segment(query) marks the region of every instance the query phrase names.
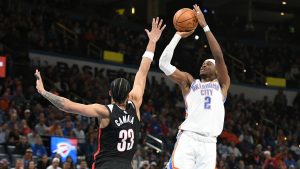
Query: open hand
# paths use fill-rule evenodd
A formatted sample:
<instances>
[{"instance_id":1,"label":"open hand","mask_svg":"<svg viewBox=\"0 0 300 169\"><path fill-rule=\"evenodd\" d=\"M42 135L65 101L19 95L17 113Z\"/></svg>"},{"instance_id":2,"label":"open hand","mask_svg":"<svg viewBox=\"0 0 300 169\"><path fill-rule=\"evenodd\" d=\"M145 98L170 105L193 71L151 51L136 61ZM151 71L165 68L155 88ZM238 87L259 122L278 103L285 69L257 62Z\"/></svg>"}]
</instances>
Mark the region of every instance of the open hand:
<instances>
[{"instance_id":1,"label":"open hand","mask_svg":"<svg viewBox=\"0 0 300 169\"><path fill-rule=\"evenodd\" d=\"M45 93L45 89L44 88L42 79L39 71L36 69L35 76L37 80L36 81L36 88L38 92L42 95Z\"/></svg>"},{"instance_id":2,"label":"open hand","mask_svg":"<svg viewBox=\"0 0 300 169\"><path fill-rule=\"evenodd\" d=\"M165 23L163 26L163 20L158 17L154 18L153 17L152 23L152 27L150 32L148 29L145 29L146 32L148 36L149 40L156 43L159 39L163 30L164 30L166 26Z\"/></svg>"},{"instance_id":3,"label":"open hand","mask_svg":"<svg viewBox=\"0 0 300 169\"><path fill-rule=\"evenodd\" d=\"M197 18L198 22L202 28L206 26L207 26L207 24L205 20L204 14L202 12L200 8L197 4L194 4L193 7L195 9L193 9L196 13Z\"/></svg>"}]
</instances>

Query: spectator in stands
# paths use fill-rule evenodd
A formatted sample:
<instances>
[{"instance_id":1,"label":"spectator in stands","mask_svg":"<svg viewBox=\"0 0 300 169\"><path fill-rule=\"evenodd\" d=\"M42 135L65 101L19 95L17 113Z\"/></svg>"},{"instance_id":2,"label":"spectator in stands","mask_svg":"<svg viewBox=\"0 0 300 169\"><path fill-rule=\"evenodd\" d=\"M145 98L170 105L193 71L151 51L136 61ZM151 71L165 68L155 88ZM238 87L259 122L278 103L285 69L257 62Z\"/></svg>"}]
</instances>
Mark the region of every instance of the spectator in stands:
<instances>
[{"instance_id":1,"label":"spectator in stands","mask_svg":"<svg viewBox=\"0 0 300 169\"><path fill-rule=\"evenodd\" d=\"M24 112L24 120L26 120L27 124L31 130L32 129L35 127L33 125L35 124L35 120L33 115L32 114L30 109L25 109Z\"/></svg>"},{"instance_id":2,"label":"spectator in stands","mask_svg":"<svg viewBox=\"0 0 300 169\"><path fill-rule=\"evenodd\" d=\"M9 111L9 118L10 116L8 123L8 127L11 128L17 127L19 131L20 124L19 117L17 113L17 110L14 108L10 108ZM17 126L14 126L15 125Z\"/></svg>"},{"instance_id":3,"label":"spectator in stands","mask_svg":"<svg viewBox=\"0 0 300 169\"><path fill-rule=\"evenodd\" d=\"M0 106L3 111L8 112L8 111L10 107L12 97L10 91L10 89L8 88L6 88L2 95L2 97L0 99ZM10 78L6 79L7 80Z\"/></svg>"},{"instance_id":4,"label":"spectator in stands","mask_svg":"<svg viewBox=\"0 0 300 169\"><path fill-rule=\"evenodd\" d=\"M36 169L36 166L34 161L29 161L28 169ZM25 169L26 169L26 168L25 167Z\"/></svg>"},{"instance_id":5,"label":"spectator in stands","mask_svg":"<svg viewBox=\"0 0 300 169\"><path fill-rule=\"evenodd\" d=\"M86 142L85 134L82 128L82 124L78 121L75 122L75 127L72 131L74 136L78 139L78 143L79 151L81 154L85 154L85 150L84 146Z\"/></svg>"},{"instance_id":6,"label":"spectator in stands","mask_svg":"<svg viewBox=\"0 0 300 169\"><path fill-rule=\"evenodd\" d=\"M32 144L33 155L38 157L39 158L45 156L43 155L47 155L47 151L44 145L43 146L43 142L40 136L36 137L36 139L35 144Z\"/></svg>"},{"instance_id":7,"label":"spectator in stands","mask_svg":"<svg viewBox=\"0 0 300 169\"><path fill-rule=\"evenodd\" d=\"M46 168L48 169L61 169L63 168L59 167L60 161L60 159L56 157L54 159L53 157L52 164L51 165Z\"/></svg>"},{"instance_id":8,"label":"spectator in stands","mask_svg":"<svg viewBox=\"0 0 300 169\"><path fill-rule=\"evenodd\" d=\"M259 143L254 149L253 153L249 156L253 159L249 159L251 160L251 165L252 163L254 168L260 168L258 167L262 166L263 162L263 156L262 158L263 153L262 151L262 147Z\"/></svg>"},{"instance_id":9,"label":"spectator in stands","mask_svg":"<svg viewBox=\"0 0 300 169\"><path fill-rule=\"evenodd\" d=\"M226 161L226 162L229 168L233 168L236 167L236 162L237 160L234 154L232 153L231 153L227 156Z\"/></svg>"},{"instance_id":10,"label":"spectator in stands","mask_svg":"<svg viewBox=\"0 0 300 169\"><path fill-rule=\"evenodd\" d=\"M277 110L278 111L281 113L284 113L279 111L284 111L286 109L287 103L287 99L285 94L284 94L282 89L280 89L279 91L278 89L278 93L277 93L274 98L274 102L273 102L275 107Z\"/></svg>"},{"instance_id":11,"label":"spectator in stands","mask_svg":"<svg viewBox=\"0 0 300 169\"><path fill-rule=\"evenodd\" d=\"M26 120L24 118L21 122L21 131L22 135L26 136L30 133L32 132L31 128L29 127Z\"/></svg>"},{"instance_id":12,"label":"spectator in stands","mask_svg":"<svg viewBox=\"0 0 300 169\"><path fill-rule=\"evenodd\" d=\"M217 165L218 167L216 168L221 169L229 169L227 165L227 162L226 164L224 160L219 160L221 161L218 161Z\"/></svg>"},{"instance_id":13,"label":"spectator in stands","mask_svg":"<svg viewBox=\"0 0 300 169\"><path fill-rule=\"evenodd\" d=\"M50 160L48 158L47 154L45 154L40 158L39 159L37 163L37 169L46 169L50 164Z\"/></svg>"},{"instance_id":14,"label":"spectator in stands","mask_svg":"<svg viewBox=\"0 0 300 169\"><path fill-rule=\"evenodd\" d=\"M39 122L37 125L36 123L35 130L39 135L47 135L49 131L49 129L47 125L45 123L45 117L44 113L40 113L39 116Z\"/></svg>"},{"instance_id":15,"label":"spectator in stands","mask_svg":"<svg viewBox=\"0 0 300 169\"><path fill-rule=\"evenodd\" d=\"M238 163L237 167L236 165L234 169L246 169L245 164L243 160L239 160Z\"/></svg>"},{"instance_id":16,"label":"spectator in stands","mask_svg":"<svg viewBox=\"0 0 300 169\"><path fill-rule=\"evenodd\" d=\"M28 143L31 145L35 144L36 138L36 137L40 137L39 136L34 130L32 132L27 135Z\"/></svg>"},{"instance_id":17,"label":"spectator in stands","mask_svg":"<svg viewBox=\"0 0 300 169\"><path fill-rule=\"evenodd\" d=\"M148 160L144 160L146 161L142 161L140 165L139 169L150 169L150 165Z\"/></svg>"},{"instance_id":18,"label":"spectator in stands","mask_svg":"<svg viewBox=\"0 0 300 169\"><path fill-rule=\"evenodd\" d=\"M242 155L238 148L236 147L234 142L231 142L229 147L228 148L229 153L231 153L237 158L241 157Z\"/></svg>"},{"instance_id":19,"label":"spectator in stands","mask_svg":"<svg viewBox=\"0 0 300 169\"><path fill-rule=\"evenodd\" d=\"M24 158L24 169L28 169L29 163L31 161L33 161L33 157L32 152L33 152L31 148L27 148L29 149L26 149L24 156L23 160Z\"/></svg>"},{"instance_id":20,"label":"spectator in stands","mask_svg":"<svg viewBox=\"0 0 300 169\"><path fill-rule=\"evenodd\" d=\"M66 161L66 163L69 163L68 167L67 165L68 169L76 169L76 168L74 164L73 158L71 156L67 156Z\"/></svg>"},{"instance_id":21,"label":"spectator in stands","mask_svg":"<svg viewBox=\"0 0 300 169\"><path fill-rule=\"evenodd\" d=\"M19 128L17 124L14 124L9 133L8 138L8 145L10 145L17 146L15 145L19 142L20 138L20 135Z\"/></svg>"},{"instance_id":22,"label":"spectator in stands","mask_svg":"<svg viewBox=\"0 0 300 169\"><path fill-rule=\"evenodd\" d=\"M63 134L65 137L69 137L73 138L74 137L74 133L72 132L73 130L72 124L71 120L69 120L65 122L65 126L63 130Z\"/></svg>"},{"instance_id":23,"label":"spectator in stands","mask_svg":"<svg viewBox=\"0 0 300 169\"><path fill-rule=\"evenodd\" d=\"M274 156L273 164L274 168L285 169L287 169L287 167L284 161L285 155L286 157L287 150L286 148L282 148L279 153Z\"/></svg>"},{"instance_id":24,"label":"spectator in stands","mask_svg":"<svg viewBox=\"0 0 300 169\"><path fill-rule=\"evenodd\" d=\"M24 160L22 159L16 159L15 165L15 169L25 169L24 164Z\"/></svg>"},{"instance_id":25,"label":"spectator in stands","mask_svg":"<svg viewBox=\"0 0 300 169\"><path fill-rule=\"evenodd\" d=\"M273 168L273 160L274 160L271 156L271 152L267 150L263 152L264 158L265 159L263 164L262 169L268 169Z\"/></svg>"},{"instance_id":26,"label":"spectator in stands","mask_svg":"<svg viewBox=\"0 0 300 169\"><path fill-rule=\"evenodd\" d=\"M69 162L67 161L63 164L63 168L61 169L72 169L71 165L72 166L73 165Z\"/></svg>"},{"instance_id":27,"label":"spectator in stands","mask_svg":"<svg viewBox=\"0 0 300 169\"><path fill-rule=\"evenodd\" d=\"M0 162L0 169L9 169L9 163L7 159L1 159Z\"/></svg>"},{"instance_id":28,"label":"spectator in stands","mask_svg":"<svg viewBox=\"0 0 300 169\"><path fill-rule=\"evenodd\" d=\"M16 143L15 154L19 154L22 155L24 154L29 150L30 146L28 142L27 137L23 136L20 136L20 141Z\"/></svg>"},{"instance_id":29,"label":"spectator in stands","mask_svg":"<svg viewBox=\"0 0 300 169\"><path fill-rule=\"evenodd\" d=\"M153 160L150 164L150 169L159 169L157 167L157 163L154 161Z\"/></svg>"},{"instance_id":30,"label":"spectator in stands","mask_svg":"<svg viewBox=\"0 0 300 169\"><path fill-rule=\"evenodd\" d=\"M63 130L60 124L58 124L56 130L54 132L53 136L57 136L62 137L64 136L63 131Z\"/></svg>"},{"instance_id":31,"label":"spectator in stands","mask_svg":"<svg viewBox=\"0 0 300 169\"><path fill-rule=\"evenodd\" d=\"M60 128L61 128L59 120L55 120L49 128L49 135L54 135L55 134L57 129Z\"/></svg>"},{"instance_id":32,"label":"spectator in stands","mask_svg":"<svg viewBox=\"0 0 300 169\"><path fill-rule=\"evenodd\" d=\"M81 160L80 163L81 164L77 166L77 169L88 169L87 162L85 160Z\"/></svg>"},{"instance_id":33,"label":"spectator in stands","mask_svg":"<svg viewBox=\"0 0 300 169\"><path fill-rule=\"evenodd\" d=\"M4 148L4 150L5 152L3 153L7 153L7 143L8 133L9 135L8 130L7 123L4 123L0 125L0 146L1 144Z\"/></svg>"},{"instance_id":34,"label":"spectator in stands","mask_svg":"<svg viewBox=\"0 0 300 169\"><path fill-rule=\"evenodd\" d=\"M15 106L16 105L22 105L25 101L25 97L23 93L23 89L21 81L19 79L15 79L15 84L17 84L13 98Z\"/></svg>"},{"instance_id":35,"label":"spectator in stands","mask_svg":"<svg viewBox=\"0 0 300 169\"><path fill-rule=\"evenodd\" d=\"M292 166L296 166L297 165L295 160L293 156L293 152L292 151L288 151L287 159L285 159L285 163L288 168Z\"/></svg>"}]
</instances>

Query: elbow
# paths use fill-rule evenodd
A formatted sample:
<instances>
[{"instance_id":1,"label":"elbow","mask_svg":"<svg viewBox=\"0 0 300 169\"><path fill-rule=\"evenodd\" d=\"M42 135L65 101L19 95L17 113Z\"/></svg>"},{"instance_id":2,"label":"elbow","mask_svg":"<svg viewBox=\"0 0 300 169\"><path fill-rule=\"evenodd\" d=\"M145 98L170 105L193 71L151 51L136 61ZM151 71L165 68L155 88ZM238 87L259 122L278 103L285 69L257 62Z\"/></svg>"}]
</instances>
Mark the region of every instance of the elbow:
<instances>
[{"instance_id":1,"label":"elbow","mask_svg":"<svg viewBox=\"0 0 300 169\"><path fill-rule=\"evenodd\" d=\"M164 69L169 62L166 60L167 55L168 57L168 52L165 50L162 54L159 60L159 67L162 71Z\"/></svg>"},{"instance_id":2,"label":"elbow","mask_svg":"<svg viewBox=\"0 0 300 169\"><path fill-rule=\"evenodd\" d=\"M164 65L161 61L160 59L159 63L159 67L161 71L162 70L164 69Z\"/></svg>"}]
</instances>

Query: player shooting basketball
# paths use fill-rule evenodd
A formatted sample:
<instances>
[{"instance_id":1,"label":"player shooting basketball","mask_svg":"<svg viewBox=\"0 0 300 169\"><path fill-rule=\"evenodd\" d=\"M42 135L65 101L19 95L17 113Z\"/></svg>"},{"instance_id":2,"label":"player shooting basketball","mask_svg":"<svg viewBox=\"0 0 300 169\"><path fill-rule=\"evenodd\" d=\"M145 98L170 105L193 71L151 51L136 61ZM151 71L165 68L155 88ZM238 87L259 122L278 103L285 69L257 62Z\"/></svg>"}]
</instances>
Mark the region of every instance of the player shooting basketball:
<instances>
[{"instance_id":1,"label":"player shooting basketball","mask_svg":"<svg viewBox=\"0 0 300 169\"><path fill-rule=\"evenodd\" d=\"M107 105L95 104L86 105L73 102L68 99L53 94L45 90L43 84L39 71L37 69L35 75L37 77L36 86L37 89L40 94L47 99L58 108L66 112L78 114L89 117L96 117L99 119L100 125L98 136L98 149L94 156L94 161L93 168L102 169L128 169L132 168L131 163L134 153L135 153L138 140L138 133L140 129L140 112L139 110L142 102L146 81L146 79L154 54L156 43L160 38L162 32L165 28L163 21L158 18L153 18L151 31L145 30L148 36L149 40L146 51L143 56L138 72L136 74L132 90L129 83L126 79L122 78L115 79L111 84L109 93L112 99L112 104Z\"/></svg>"},{"instance_id":2,"label":"player shooting basketball","mask_svg":"<svg viewBox=\"0 0 300 169\"><path fill-rule=\"evenodd\" d=\"M176 33L171 41L167 46L160 57L159 64L160 69L176 83L181 87L182 93L185 99L187 115L185 120L179 128L179 132L174 150L171 158L167 167L169 169L214 169L216 164L216 146L217 136L222 133L225 113L224 104L230 84L230 80L221 49L216 39L210 30L198 5L193 5L199 25L203 28L209 44L214 59L206 59L199 70L200 79L194 79L189 73L178 70L175 66L171 65L171 61L174 50L181 38L185 38L189 36L193 33L193 30L189 32L176 32Z\"/></svg>"}]
</instances>

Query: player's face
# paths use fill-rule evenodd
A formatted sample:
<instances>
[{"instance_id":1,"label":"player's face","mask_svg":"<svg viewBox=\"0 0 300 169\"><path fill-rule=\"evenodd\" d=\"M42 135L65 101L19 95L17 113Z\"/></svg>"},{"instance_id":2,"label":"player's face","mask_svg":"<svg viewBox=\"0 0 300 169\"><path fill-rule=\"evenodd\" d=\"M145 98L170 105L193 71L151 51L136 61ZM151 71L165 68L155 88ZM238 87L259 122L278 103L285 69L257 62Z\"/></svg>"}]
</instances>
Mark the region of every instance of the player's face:
<instances>
[{"instance_id":1,"label":"player's face","mask_svg":"<svg viewBox=\"0 0 300 169\"><path fill-rule=\"evenodd\" d=\"M200 69L200 73L199 71L200 76L212 76L217 73L216 72L215 66L212 62L208 61L207 61L203 62L203 63Z\"/></svg>"}]
</instances>

